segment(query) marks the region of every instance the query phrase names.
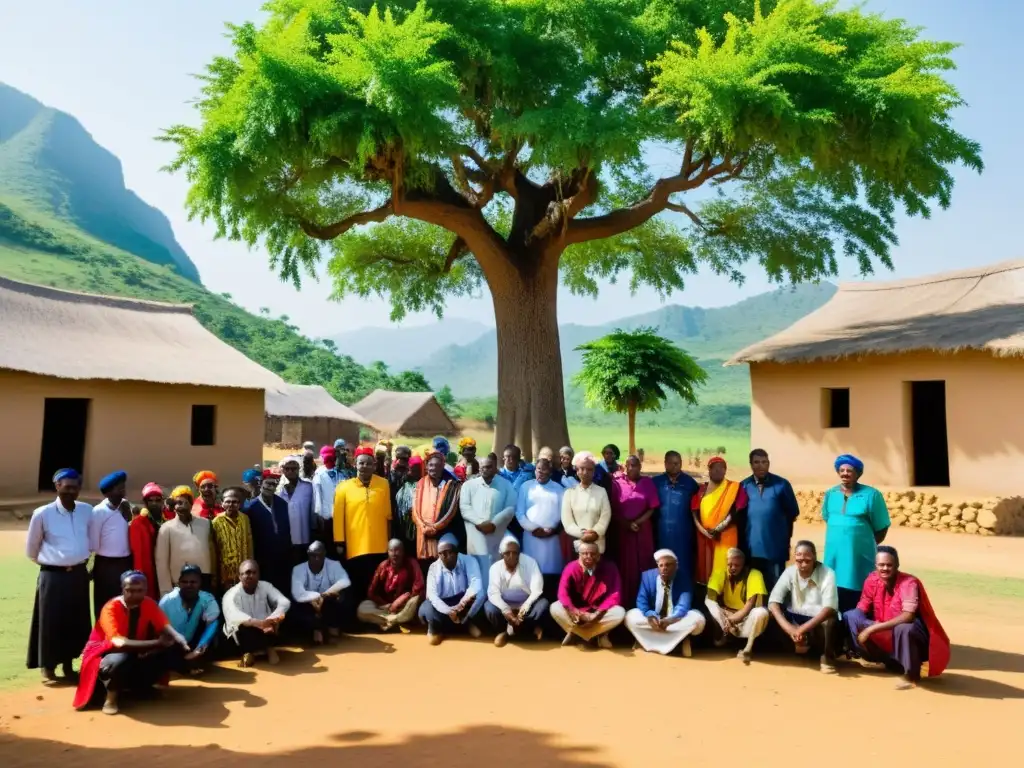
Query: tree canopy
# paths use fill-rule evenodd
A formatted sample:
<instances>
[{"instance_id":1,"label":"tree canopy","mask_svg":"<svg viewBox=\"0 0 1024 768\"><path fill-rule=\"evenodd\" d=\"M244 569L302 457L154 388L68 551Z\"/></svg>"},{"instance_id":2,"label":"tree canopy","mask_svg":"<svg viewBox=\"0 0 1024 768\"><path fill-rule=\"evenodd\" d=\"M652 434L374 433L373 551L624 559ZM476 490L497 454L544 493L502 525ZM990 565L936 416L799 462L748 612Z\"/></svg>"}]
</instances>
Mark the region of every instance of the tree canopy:
<instances>
[{"instance_id":1,"label":"tree canopy","mask_svg":"<svg viewBox=\"0 0 1024 768\"><path fill-rule=\"evenodd\" d=\"M754 260L775 281L798 281L836 274L840 256L853 258L864 273L890 262L898 212L923 216L950 203L955 164L981 170L980 146L953 129L953 112L964 102L945 77L955 45L925 40L906 22L814 0L362 0L269 0L265 24L232 26L233 54L213 60L203 78L198 127L175 126L163 136L179 148L170 167L188 175L190 215L215 221L220 235L266 247L282 277L297 283L325 258L336 296L388 297L394 320L413 310L442 313L448 298L490 289L495 303L500 355L509 361L499 375L501 422L564 424L560 368L546 348L518 358L509 351L528 342L520 329L526 316L557 347L554 305L558 276L575 293L597 295L599 282L626 272L632 286L650 285L665 296L701 267L739 279L743 266ZM523 366L546 370L526 380Z\"/></svg>"},{"instance_id":2,"label":"tree canopy","mask_svg":"<svg viewBox=\"0 0 1024 768\"><path fill-rule=\"evenodd\" d=\"M707 374L692 357L669 340L658 335L655 328L642 327L631 331L616 329L613 333L575 348L583 353L582 369L574 378L574 383L582 389L587 406L628 414L630 453L635 453L635 418L637 413L660 410L670 391L676 392L685 403L697 405L696 389L707 381Z\"/></svg>"}]
</instances>

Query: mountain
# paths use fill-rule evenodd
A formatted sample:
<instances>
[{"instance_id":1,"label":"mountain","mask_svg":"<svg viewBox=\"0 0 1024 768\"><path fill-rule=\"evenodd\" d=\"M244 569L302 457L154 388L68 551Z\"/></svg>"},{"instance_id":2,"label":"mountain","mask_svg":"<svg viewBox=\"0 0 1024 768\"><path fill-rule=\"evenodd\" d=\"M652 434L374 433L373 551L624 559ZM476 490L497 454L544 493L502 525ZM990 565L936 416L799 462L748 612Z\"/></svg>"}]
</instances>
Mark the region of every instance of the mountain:
<instances>
[{"instance_id":1,"label":"mountain","mask_svg":"<svg viewBox=\"0 0 1024 768\"><path fill-rule=\"evenodd\" d=\"M365 366L380 361L392 369L412 368L428 360L441 349L450 345L455 338L464 344L474 342L494 327L479 322L461 318L446 318L441 321L427 325L408 327L369 327L343 333L330 338L336 343L338 350Z\"/></svg>"},{"instance_id":2,"label":"mountain","mask_svg":"<svg viewBox=\"0 0 1024 768\"><path fill-rule=\"evenodd\" d=\"M321 384L342 402L353 403L376 388L421 391L431 388L419 373L393 374L363 366L302 335L284 321L251 315L231 302L228 294L216 295L203 287L193 263L176 241L167 218L125 188L119 159L96 144L75 118L43 106L26 95L0 84L0 277L86 292L192 304L195 316L208 330L290 383Z\"/></svg>"},{"instance_id":3,"label":"mountain","mask_svg":"<svg viewBox=\"0 0 1024 768\"><path fill-rule=\"evenodd\" d=\"M672 305L602 325L588 326L565 324L560 326L563 370L567 381L581 368L581 353L574 351L577 346L600 337L618 328L629 330L644 326L656 327L660 334L673 341L699 360L713 378L720 373L721 363L735 352L747 345L778 332L828 301L836 291L835 285L824 282L780 289L749 298L730 306L710 309ZM493 330L471 343L447 346L433 354L429 362L415 367L436 386L449 385L457 399L490 397L496 393L497 363L496 334ZM722 395L709 386L703 391L702 402L713 404ZM746 380L746 371L741 368L734 370ZM407 358L403 362L407 365L413 362Z\"/></svg>"},{"instance_id":4,"label":"mountain","mask_svg":"<svg viewBox=\"0 0 1024 768\"><path fill-rule=\"evenodd\" d=\"M20 91L0 83L0 202L17 201L22 208L65 221L98 240L158 265L169 265L184 278L198 284L199 275L195 265L177 242L167 217L126 188L120 160L98 144L74 117L46 106Z\"/></svg>"}]
</instances>

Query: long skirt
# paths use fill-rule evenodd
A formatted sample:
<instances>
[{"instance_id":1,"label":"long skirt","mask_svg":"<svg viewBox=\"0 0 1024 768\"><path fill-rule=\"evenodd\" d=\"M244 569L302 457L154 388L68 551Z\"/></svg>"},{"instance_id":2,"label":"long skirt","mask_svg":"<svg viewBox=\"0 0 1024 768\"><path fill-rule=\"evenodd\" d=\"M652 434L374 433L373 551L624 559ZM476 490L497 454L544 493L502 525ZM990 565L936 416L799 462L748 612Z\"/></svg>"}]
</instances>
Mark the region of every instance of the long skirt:
<instances>
[{"instance_id":1,"label":"long skirt","mask_svg":"<svg viewBox=\"0 0 1024 768\"><path fill-rule=\"evenodd\" d=\"M91 632L89 577L85 563L68 569L54 566L41 566L37 582L26 666L30 669L42 668L53 669L65 662L69 663L81 654Z\"/></svg>"},{"instance_id":2,"label":"long skirt","mask_svg":"<svg viewBox=\"0 0 1024 768\"><path fill-rule=\"evenodd\" d=\"M103 608L108 601L123 594L120 581L122 573L133 569L134 561L130 555L125 557L107 557L96 554L92 573L93 585L93 614L97 622Z\"/></svg>"},{"instance_id":3,"label":"long skirt","mask_svg":"<svg viewBox=\"0 0 1024 768\"><path fill-rule=\"evenodd\" d=\"M616 542L614 550L614 558L619 570L622 584L621 605L628 610L635 606L641 580L642 573L652 567L654 550L653 527L650 520L641 524L639 531L633 532L629 526L632 521L618 518Z\"/></svg>"}]
</instances>

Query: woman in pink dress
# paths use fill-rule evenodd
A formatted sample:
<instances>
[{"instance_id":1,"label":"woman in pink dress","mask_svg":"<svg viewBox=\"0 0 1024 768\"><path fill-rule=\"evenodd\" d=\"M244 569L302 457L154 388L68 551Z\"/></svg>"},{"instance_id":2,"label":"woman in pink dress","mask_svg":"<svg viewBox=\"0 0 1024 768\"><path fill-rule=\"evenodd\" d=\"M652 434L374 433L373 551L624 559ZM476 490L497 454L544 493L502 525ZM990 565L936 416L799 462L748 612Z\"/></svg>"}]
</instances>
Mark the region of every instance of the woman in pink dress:
<instances>
[{"instance_id":1,"label":"woman in pink dress","mask_svg":"<svg viewBox=\"0 0 1024 768\"><path fill-rule=\"evenodd\" d=\"M655 549L653 529L651 518L660 505L658 492L651 478L642 476L640 459L631 455L624 464L624 471L612 477L611 483L612 529L614 535L608 541L622 580L622 604L627 610L633 607L638 593L642 573L650 567Z\"/></svg>"}]
</instances>

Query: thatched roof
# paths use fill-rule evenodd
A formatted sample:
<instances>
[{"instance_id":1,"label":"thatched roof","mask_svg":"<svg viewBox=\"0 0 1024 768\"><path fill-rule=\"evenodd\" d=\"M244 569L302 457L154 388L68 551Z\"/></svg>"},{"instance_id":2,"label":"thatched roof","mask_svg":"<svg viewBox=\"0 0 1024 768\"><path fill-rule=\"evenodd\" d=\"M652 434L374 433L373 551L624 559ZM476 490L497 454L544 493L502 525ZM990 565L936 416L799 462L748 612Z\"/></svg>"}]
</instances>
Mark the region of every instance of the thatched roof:
<instances>
[{"instance_id":1,"label":"thatched roof","mask_svg":"<svg viewBox=\"0 0 1024 768\"><path fill-rule=\"evenodd\" d=\"M836 359L867 354L891 354L921 351L953 352L965 349L984 350L999 356L1024 355L1024 259L919 278L887 282L844 283L829 302L779 333L738 352L725 365L762 362L786 363Z\"/></svg>"},{"instance_id":2,"label":"thatched roof","mask_svg":"<svg viewBox=\"0 0 1024 768\"><path fill-rule=\"evenodd\" d=\"M250 389L274 388L283 381L207 331L194 317L190 306L70 292L0 278L0 368L65 379L130 381Z\"/></svg>"},{"instance_id":3,"label":"thatched roof","mask_svg":"<svg viewBox=\"0 0 1024 768\"><path fill-rule=\"evenodd\" d=\"M280 384L274 389L267 389L265 395L265 410L267 416L298 419L307 418L324 418L341 420L376 428L372 422L355 411L334 399L322 386L312 385Z\"/></svg>"},{"instance_id":4,"label":"thatched roof","mask_svg":"<svg viewBox=\"0 0 1024 768\"><path fill-rule=\"evenodd\" d=\"M353 409L375 423L379 431L393 435L408 434L419 434L431 431L438 434L453 434L457 428L430 392L416 393L390 391L378 389L359 402L353 405Z\"/></svg>"}]
</instances>

